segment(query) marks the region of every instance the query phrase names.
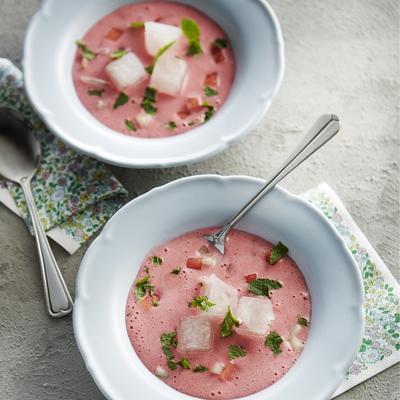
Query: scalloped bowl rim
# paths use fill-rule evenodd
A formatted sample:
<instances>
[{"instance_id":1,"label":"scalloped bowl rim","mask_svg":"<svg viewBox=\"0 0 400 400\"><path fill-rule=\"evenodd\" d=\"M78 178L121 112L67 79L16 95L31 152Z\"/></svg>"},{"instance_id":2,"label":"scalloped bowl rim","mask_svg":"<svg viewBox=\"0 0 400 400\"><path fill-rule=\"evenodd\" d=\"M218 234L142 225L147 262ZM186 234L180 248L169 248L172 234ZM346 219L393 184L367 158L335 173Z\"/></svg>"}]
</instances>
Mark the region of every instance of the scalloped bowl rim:
<instances>
[{"instance_id":1,"label":"scalloped bowl rim","mask_svg":"<svg viewBox=\"0 0 400 400\"><path fill-rule=\"evenodd\" d=\"M322 303L327 300L317 287L311 291L313 314L309 337L304 350L299 359L283 378L265 390L243 398L247 400L286 400L297 395L308 400L327 400L332 396L356 356L364 330L363 292L361 275L356 264L345 243L330 223L319 210L301 198L277 186L262 201L281 207L291 213L293 208L300 217L310 221L320 231L316 237L327 235L331 250L327 249L330 255L336 255L345 265L337 274L348 274L349 286L346 281L337 305L330 304L331 311L339 307L344 313L334 317L338 324L344 323L335 336L329 332L327 320L319 327L315 325L314 317L315 307L328 307L317 303L314 296L317 291ZM121 366L114 364L111 373L104 364L100 365L98 360L100 348L98 344L93 344L93 336L107 326L114 321L100 318L95 324L86 322L92 317L90 308L100 299L91 299L90 290L96 292L98 283L94 283L93 274L99 272L98 267L103 260L105 249L116 246L117 225L129 218L129 214L137 212L152 214L157 211L147 204L172 196L185 196L185 191L198 187L217 188L216 193L233 189L235 195L248 188L258 189L265 182L260 179L242 176L199 175L178 180L153 189L145 194L131 201L117 212L106 225L101 233L88 249L79 269L76 285L76 298L73 316L73 326L77 343L87 368L102 392L109 400L125 400L130 392L126 387L125 395L121 395L121 387L115 382L124 371L115 372ZM129 357L130 379L133 383L131 388L141 392L149 400L162 398L187 400L195 398L179 393L162 382L143 366L131 346L126 331L118 336L124 343L123 347ZM324 360L312 353L321 337L326 340L330 336L337 341L335 349L330 345L326 348ZM303 360L311 358L317 364L314 371L309 370L302 376ZM119 271L112 272L108 271L107 284L112 285L111 281ZM260 212L255 208L244 218L249 220L252 213L256 214ZM121 309L123 325L125 328L125 313ZM332 275L328 280L333 284L336 276ZM340 338L341 332L351 337ZM332 361L332 365L327 365L326 357ZM243 228L257 234L253 229ZM147 249L141 253L146 254L151 249ZM122 300L126 301L127 291ZM152 247L162 243L153 243ZM118 329L122 329L121 320ZM310 279L305 275L308 284ZM239 187L242 191L234 191ZM132 280L126 288L130 288ZM114 345L109 341L106 345ZM123 358L122 354L116 358ZM90 284L94 286L89 290Z\"/></svg>"},{"instance_id":2,"label":"scalloped bowl rim","mask_svg":"<svg viewBox=\"0 0 400 400\"><path fill-rule=\"evenodd\" d=\"M46 50L41 44L41 38L44 34L46 20L52 12L55 19L57 9L73 3L81 6L82 2L71 0L63 4L56 0L44 0L40 8L32 18L25 35L23 65L26 91L30 101L37 112L52 132L65 142L77 150L108 163L124 167L152 168L171 167L201 161L224 150L230 145L249 132L265 115L282 82L284 71L284 45L282 32L276 15L266 0L250 0L260 5L265 12L265 19L273 33L273 45L262 57L273 59L271 77L266 79L275 82L265 89L260 83L259 94L260 98L254 99L244 98L243 83L234 81L234 87L238 86L237 92L243 97L242 104L251 101L255 109L251 112L246 110L247 118L241 117L240 124L232 124L227 128L233 115L239 116L239 100L230 107L230 96L222 109L208 123L181 135L158 139L149 139L129 137L116 132L97 121L81 104L75 93L66 95L69 105L58 106L54 100L46 97L48 81L39 77L43 72L37 65L39 57L47 57L52 56L51 50ZM176 154L152 157L151 148L138 148L145 142L150 140L157 144L157 151L161 152L159 144L178 149ZM96 131L99 135L89 139L84 135L74 133L84 127L87 132ZM66 92L65 86L61 92L59 79L55 79L52 86L61 93ZM117 4L129 2L129 0L112 0ZM86 0L84 5L93 4L97 0ZM54 69L59 69L56 58ZM182 2L190 2L194 0L176 0ZM73 79L67 75L67 81L71 80L69 87ZM59 72L53 72L58 78ZM62 117L67 112L68 118ZM40 51L48 51L44 55ZM46 74L52 76L53 71ZM51 39L52 35L45 33ZM70 58L63 56L63 60ZM78 123L85 124L81 127Z\"/></svg>"}]
</instances>

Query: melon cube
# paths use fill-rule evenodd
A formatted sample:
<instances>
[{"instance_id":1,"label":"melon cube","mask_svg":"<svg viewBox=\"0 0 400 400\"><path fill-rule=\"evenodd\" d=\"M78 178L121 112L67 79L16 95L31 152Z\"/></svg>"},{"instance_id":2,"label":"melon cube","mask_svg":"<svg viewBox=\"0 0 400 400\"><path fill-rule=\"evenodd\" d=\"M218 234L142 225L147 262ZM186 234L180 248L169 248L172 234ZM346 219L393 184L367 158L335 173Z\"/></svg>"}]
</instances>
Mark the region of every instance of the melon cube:
<instances>
[{"instance_id":1,"label":"melon cube","mask_svg":"<svg viewBox=\"0 0 400 400\"><path fill-rule=\"evenodd\" d=\"M203 294L208 297L211 302L216 305L211 307L207 312L202 312L211 317L219 317L224 318L227 312L229 306L234 314L236 314L237 307L238 301L238 294L237 290L220 279L216 275L212 274L212 275L201 278L204 286Z\"/></svg>"},{"instance_id":2,"label":"melon cube","mask_svg":"<svg viewBox=\"0 0 400 400\"><path fill-rule=\"evenodd\" d=\"M271 322L275 319L272 302L266 298L244 296L240 298L237 316L241 321L242 323L240 327L237 331L237 333L259 335L265 335L269 330Z\"/></svg>"},{"instance_id":3,"label":"melon cube","mask_svg":"<svg viewBox=\"0 0 400 400\"><path fill-rule=\"evenodd\" d=\"M153 116L147 113L143 110L136 116L136 121L142 129L143 128L147 127L152 121L153 119Z\"/></svg>"},{"instance_id":4,"label":"melon cube","mask_svg":"<svg viewBox=\"0 0 400 400\"><path fill-rule=\"evenodd\" d=\"M197 316L193 317L186 317L181 320L178 330L178 349L181 353L194 352L204 352L212 349L213 341L213 333L211 323L207 317L201 316Z\"/></svg>"},{"instance_id":5,"label":"melon cube","mask_svg":"<svg viewBox=\"0 0 400 400\"><path fill-rule=\"evenodd\" d=\"M148 75L143 65L137 56L134 53L130 52L118 59L109 63L106 67L106 72L116 87L120 90L133 86L145 79Z\"/></svg>"},{"instance_id":6,"label":"melon cube","mask_svg":"<svg viewBox=\"0 0 400 400\"><path fill-rule=\"evenodd\" d=\"M187 63L183 60L175 56L172 51L168 51L159 58L154 68L151 79L150 86L156 89L160 92L173 96L179 95L183 86L187 70Z\"/></svg>"},{"instance_id":7,"label":"melon cube","mask_svg":"<svg viewBox=\"0 0 400 400\"><path fill-rule=\"evenodd\" d=\"M151 55L155 56L160 49L164 47L170 43L179 39L183 31L179 28L171 25L161 23L153 22L145 22L145 44L147 52Z\"/></svg>"}]
</instances>

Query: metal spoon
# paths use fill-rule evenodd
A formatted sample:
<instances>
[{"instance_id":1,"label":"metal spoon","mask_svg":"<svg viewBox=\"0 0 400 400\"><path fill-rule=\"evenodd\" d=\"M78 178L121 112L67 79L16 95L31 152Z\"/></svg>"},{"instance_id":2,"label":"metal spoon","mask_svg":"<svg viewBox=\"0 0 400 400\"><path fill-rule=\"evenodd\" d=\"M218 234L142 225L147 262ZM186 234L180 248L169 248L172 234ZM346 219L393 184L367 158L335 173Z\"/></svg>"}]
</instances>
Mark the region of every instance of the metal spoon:
<instances>
[{"instance_id":1,"label":"metal spoon","mask_svg":"<svg viewBox=\"0 0 400 400\"><path fill-rule=\"evenodd\" d=\"M17 183L22 187L32 222L40 262L44 293L47 308L49 315L56 318L65 316L72 311L73 303L54 256L39 218L32 193L30 183L40 164L41 152L39 143L25 122L21 114L10 108L0 106L0 174L6 178Z\"/></svg>"},{"instance_id":2,"label":"metal spoon","mask_svg":"<svg viewBox=\"0 0 400 400\"><path fill-rule=\"evenodd\" d=\"M292 153L279 169L274 173L263 187L250 201L245 204L241 210L228 220L220 230L213 234L205 236L205 239L211 243L220 253L224 254L225 248L225 241L229 232L252 207L277 184L292 171L339 132L340 128L339 120L336 115L327 114L321 116L310 129L303 139Z\"/></svg>"}]
</instances>

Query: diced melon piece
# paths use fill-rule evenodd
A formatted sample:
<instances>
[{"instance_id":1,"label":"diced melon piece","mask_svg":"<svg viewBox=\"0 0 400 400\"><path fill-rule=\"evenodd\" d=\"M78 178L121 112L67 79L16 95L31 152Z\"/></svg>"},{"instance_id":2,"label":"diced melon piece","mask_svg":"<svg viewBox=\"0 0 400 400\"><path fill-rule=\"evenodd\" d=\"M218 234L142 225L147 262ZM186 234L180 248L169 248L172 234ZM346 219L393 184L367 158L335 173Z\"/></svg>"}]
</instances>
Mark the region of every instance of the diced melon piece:
<instances>
[{"instance_id":1,"label":"diced melon piece","mask_svg":"<svg viewBox=\"0 0 400 400\"><path fill-rule=\"evenodd\" d=\"M300 351L303 347L303 344L300 339L296 336L291 336L288 340L292 349L296 352Z\"/></svg>"},{"instance_id":2,"label":"diced melon piece","mask_svg":"<svg viewBox=\"0 0 400 400\"><path fill-rule=\"evenodd\" d=\"M164 367L158 365L155 371L155 375L160 378L163 379L163 378L167 378L169 375L167 371Z\"/></svg>"},{"instance_id":3,"label":"diced melon piece","mask_svg":"<svg viewBox=\"0 0 400 400\"><path fill-rule=\"evenodd\" d=\"M219 317L224 318L227 312L229 305L233 313L236 314L237 307L238 301L238 294L237 290L233 287L227 284L216 276L213 274L202 278L204 289L203 294L208 297L211 302L216 305L212 307L206 312L202 312L209 316L214 317Z\"/></svg>"},{"instance_id":4,"label":"diced melon piece","mask_svg":"<svg viewBox=\"0 0 400 400\"><path fill-rule=\"evenodd\" d=\"M270 324L275 318L273 310L273 306L270 300L266 298L252 297L244 296L240 298L237 316L240 319L242 323L239 329L237 329L237 333L259 335L265 335L269 330Z\"/></svg>"},{"instance_id":5,"label":"diced melon piece","mask_svg":"<svg viewBox=\"0 0 400 400\"><path fill-rule=\"evenodd\" d=\"M147 113L143 110L136 116L136 121L142 129L143 128L147 127L152 121L153 119L153 116Z\"/></svg>"},{"instance_id":6,"label":"diced melon piece","mask_svg":"<svg viewBox=\"0 0 400 400\"><path fill-rule=\"evenodd\" d=\"M215 362L209 371L213 374L217 375L221 375L225 367L225 364L221 362Z\"/></svg>"},{"instance_id":7,"label":"diced melon piece","mask_svg":"<svg viewBox=\"0 0 400 400\"><path fill-rule=\"evenodd\" d=\"M146 78L148 75L143 65L137 56L133 53L129 52L122 57L116 60L109 63L106 67L106 72L114 84L119 90L123 90L124 88L131 87L137 84Z\"/></svg>"},{"instance_id":8,"label":"diced melon piece","mask_svg":"<svg viewBox=\"0 0 400 400\"><path fill-rule=\"evenodd\" d=\"M178 330L178 351L183 353L192 352L202 352L212 350L213 336L211 322L207 317L201 316L196 316L194 317L186 317L181 320Z\"/></svg>"},{"instance_id":9,"label":"diced melon piece","mask_svg":"<svg viewBox=\"0 0 400 400\"><path fill-rule=\"evenodd\" d=\"M183 86L187 70L187 63L183 60L175 56L174 53L169 50L162 55L158 60L154 68L151 78L150 86L156 89L160 92L173 96L179 95Z\"/></svg>"},{"instance_id":10,"label":"diced melon piece","mask_svg":"<svg viewBox=\"0 0 400 400\"><path fill-rule=\"evenodd\" d=\"M161 23L153 22L145 22L145 44L147 52L151 55L155 56L160 49L172 42L178 40L182 33L181 29L177 27L170 25Z\"/></svg>"}]
</instances>

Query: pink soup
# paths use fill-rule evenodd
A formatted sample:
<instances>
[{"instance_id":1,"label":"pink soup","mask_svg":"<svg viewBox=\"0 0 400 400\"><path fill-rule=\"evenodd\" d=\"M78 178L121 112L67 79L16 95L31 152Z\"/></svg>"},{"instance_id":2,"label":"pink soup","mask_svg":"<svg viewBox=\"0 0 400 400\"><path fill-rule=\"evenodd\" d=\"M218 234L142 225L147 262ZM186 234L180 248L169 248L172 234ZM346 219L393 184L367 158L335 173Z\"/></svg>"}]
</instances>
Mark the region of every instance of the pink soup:
<instances>
[{"instance_id":1,"label":"pink soup","mask_svg":"<svg viewBox=\"0 0 400 400\"><path fill-rule=\"evenodd\" d=\"M144 365L167 384L178 391L201 399L235 399L261 391L279 380L293 365L299 357L307 338L311 313L310 297L304 277L294 261L287 255L288 249L281 243L275 246L260 237L235 229L229 234L224 257L204 241L203 235L214 229L206 228L185 234L153 250L143 262L127 299L126 312L126 329L133 347Z\"/></svg>"}]
</instances>

